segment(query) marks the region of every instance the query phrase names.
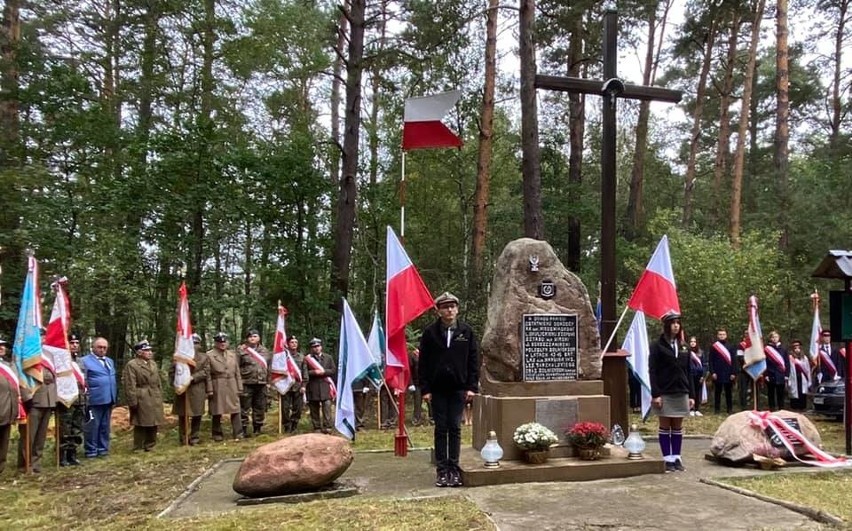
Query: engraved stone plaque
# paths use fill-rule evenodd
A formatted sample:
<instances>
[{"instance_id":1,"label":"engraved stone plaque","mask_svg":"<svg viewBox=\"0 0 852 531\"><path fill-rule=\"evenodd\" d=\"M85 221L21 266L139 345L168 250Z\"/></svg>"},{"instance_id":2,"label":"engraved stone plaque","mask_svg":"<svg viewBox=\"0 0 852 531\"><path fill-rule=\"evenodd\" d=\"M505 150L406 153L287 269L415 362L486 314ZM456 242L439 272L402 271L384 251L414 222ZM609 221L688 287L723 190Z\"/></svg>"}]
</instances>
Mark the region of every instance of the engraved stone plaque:
<instances>
[{"instance_id":1,"label":"engraved stone plaque","mask_svg":"<svg viewBox=\"0 0 852 531\"><path fill-rule=\"evenodd\" d=\"M524 314L522 322L521 345L523 381L574 380L578 379L578 343L577 314Z\"/></svg>"},{"instance_id":2,"label":"engraved stone plaque","mask_svg":"<svg viewBox=\"0 0 852 531\"><path fill-rule=\"evenodd\" d=\"M551 429L559 438L559 444L567 444L568 442L564 431L571 426L577 423L578 415L578 401L575 399L553 399L549 400L545 399L536 400L535 405L535 421Z\"/></svg>"}]
</instances>

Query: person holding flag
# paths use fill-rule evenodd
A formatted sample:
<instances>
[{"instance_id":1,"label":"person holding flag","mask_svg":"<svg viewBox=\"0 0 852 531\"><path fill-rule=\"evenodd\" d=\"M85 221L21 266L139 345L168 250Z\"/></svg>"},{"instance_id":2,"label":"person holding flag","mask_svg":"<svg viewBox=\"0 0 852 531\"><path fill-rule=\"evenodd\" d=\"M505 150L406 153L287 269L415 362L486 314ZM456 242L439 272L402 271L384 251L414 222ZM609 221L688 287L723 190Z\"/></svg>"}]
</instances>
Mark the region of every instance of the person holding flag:
<instances>
[{"instance_id":1,"label":"person holding flag","mask_svg":"<svg viewBox=\"0 0 852 531\"><path fill-rule=\"evenodd\" d=\"M437 472L436 487L461 487L462 483L459 461L461 442L461 417L466 403L471 401L479 389L479 362L477 338L469 325L457 319L459 299L449 291L435 298L434 304L439 315L438 319L424 329L420 339L419 380L424 400L431 403L434 422L434 443Z\"/></svg>"},{"instance_id":2,"label":"person holding flag","mask_svg":"<svg viewBox=\"0 0 852 531\"><path fill-rule=\"evenodd\" d=\"M77 449L83 442L84 424L87 419L88 400L85 379L78 360L80 352L81 335L76 332L72 332L67 336L72 372L78 388L78 396L72 405L66 406L60 402L56 405L59 419L61 449L60 466L76 466L81 464L77 457Z\"/></svg>"},{"instance_id":3,"label":"person holding flag","mask_svg":"<svg viewBox=\"0 0 852 531\"><path fill-rule=\"evenodd\" d=\"M807 393L810 387L811 369L808 357L804 355L802 348L802 341L795 339L790 342L790 364L788 382L788 388L790 399L790 408L794 411L804 411L807 406Z\"/></svg>"},{"instance_id":4,"label":"person holding flag","mask_svg":"<svg viewBox=\"0 0 852 531\"><path fill-rule=\"evenodd\" d=\"M714 393L714 413L719 414L721 405L721 396L723 389L725 394L726 410L729 415L733 412L733 383L736 379L737 367L733 347L728 341L728 334L726 328L718 327L716 333L716 341L708 348L709 356L709 366L710 378L713 383Z\"/></svg>"},{"instance_id":5,"label":"person holding flag","mask_svg":"<svg viewBox=\"0 0 852 531\"><path fill-rule=\"evenodd\" d=\"M336 376L337 368L333 358L323 353L322 341L318 338L312 338L309 344L312 352L305 359L302 368L302 384L305 388L305 397L308 403L314 432L330 433L334 420L331 415L331 402L337 398L337 390L334 380Z\"/></svg>"},{"instance_id":6,"label":"person holding flag","mask_svg":"<svg viewBox=\"0 0 852 531\"><path fill-rule=\"evenodd\" d=\"M682 343L681 336L682 327L680 313L671 312L663 316L663 331L658 340L650 345L649 360L649 377L651 386L652 410L659 418L659 442L667 472L684 471L681 453L683 434L682 427L683 419L694 406L696 394L692 379L689 374L690 355L686 346Z\"/></svg>"},{"instance_id":7,"label":"person holding flag","mask_svg":"<svg viewBox=\"0 0 852 531\"><path fill-rule=\"evenodd\" d=\"M6 463L12 427L12 424L24 418L24 413L21 398L21 390L18 378L8 359L10 345L6 340L0 339L0 473L4 472Z\"/></svg>"},{"instance_id":8,"label":"person holding flag","mask_svg":"<svg viewBox=\"0 0 852 531\"><path fill-rule=\"evenodd\" d=\"M243 388L243 392L240 396L241 417L243 432L246 437L251 436L248 428L251 421L254 436L260 435L265 419L268 398L267 387L269 376L269 366L272 354L261 344L259 330L253 329L246 333L246 342L239 346L238 350L240 354L240 369Z\"/></svg>"},{"instance_id":9,"label":"person holding flag","mask_svg":"<svg viewBox=\"0 0 852 531\"><path fill-rule=\"evenodd\" d=\"M301 418L304 407L304 398L305 388L298 384L292 386L286 393L282 395L281 408L280 412L282 425L285 433L296 433ZM299 351L299 342L297 336L291 335L287 340L287 349L291 359L300 372L305 358L304 354Z\"/></svg>"},{"instance_id":10,"label":"person holding flag","mask_svg":"<svg viewBox=\"0 0 852 531\"><path fill-rule=\"evenodd\" d=\"M195 365L188 365L190 377L189 386L183 394L175 394L172 410L172 414L178 416L178 428L180 445L184 445L186 438L186 415L190 417L188 444L192 446L200 443L200 429L207 399L213 395L213 385L210 373L210 361L201 345L201 337L197 334L191 334L192 342L195 350L194 357ZM169 373L169 381L174 382L178 362L173 360Z\"/></svg>"}]
</instances>

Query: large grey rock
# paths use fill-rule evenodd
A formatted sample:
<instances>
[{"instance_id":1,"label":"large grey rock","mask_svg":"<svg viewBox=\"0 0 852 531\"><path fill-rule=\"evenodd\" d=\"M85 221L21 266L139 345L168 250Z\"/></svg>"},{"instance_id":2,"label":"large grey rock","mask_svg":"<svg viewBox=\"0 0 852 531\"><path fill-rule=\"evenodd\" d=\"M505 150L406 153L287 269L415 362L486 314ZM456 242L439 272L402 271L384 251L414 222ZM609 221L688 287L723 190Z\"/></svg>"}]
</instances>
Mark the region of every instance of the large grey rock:
<instances>
[{"instance_id":1,"label":"large grey rock","mask_svg":"<svg viewBox=\"0 0 852 531\"><path fill-rule=\"evenodd\" d=\"M335 436L320 434L306 434L286 438L259 447L246 457L239 469L233 483L233 488L237 493L250 497L264 497L303 492L328 485L344 473L353 461L354 453L348 440Z\"/></svg>"},{"instance_id":2,"label":"large grey rock","mask_svg":"<svg viewBox=\"0 0 852 531\"><path fill-rule=\"evenodd\" d=\"M578 370L580 379L599 379L601 374L600 341L595 317L586 287L578 277L563 266L550 245L546 242L522 237L507 244L497 261L489 298L487 321L481 345L481 352L484 370L482 377L497 382L516 382L522 380L521 334L521 322L523 314L545 313L566 314L578 314ZM552 280L556 287L556 296L548 300L539 297L538 291L541 280ZM530 272L529 259L531 255L539 256L538 272Z\"/></svg>"},{"instance_id":3,"label":"large grey rock","mask_svg":"<svg viewBox=\"0 0 852 531\"><path fill-rule=\"evenodd\" d=\"M753 425L749 420L749 412L745 411L728 416L719 427L711 442L711 453L718 458L738 463L754 461L754 455L787 458L792 457L786 449L773 448L769 438L763 430ZM797 419L803 435L817 446L821 448L821 437L815 425L805 416L799 413L784 410L774 413L782 418L793 418ZM808 451L801 446L795 447L797 455L804 455Z\"/></svg>"}]
</instances>

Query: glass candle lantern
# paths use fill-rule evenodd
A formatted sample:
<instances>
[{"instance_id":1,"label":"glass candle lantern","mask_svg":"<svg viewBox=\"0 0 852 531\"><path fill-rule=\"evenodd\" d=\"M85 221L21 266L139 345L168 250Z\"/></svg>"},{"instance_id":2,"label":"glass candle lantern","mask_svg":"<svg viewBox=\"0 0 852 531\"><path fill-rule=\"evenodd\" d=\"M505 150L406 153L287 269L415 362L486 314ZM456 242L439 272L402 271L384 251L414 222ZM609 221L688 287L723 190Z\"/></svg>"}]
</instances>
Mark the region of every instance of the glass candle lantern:
<instances>
[{"instance_id":1,"label":"glass candle lantern","mask_svg":"<svg viewBox=\"0 0 852 531\"><path fill-rule=\"evenodd\" d=\"M484 466L487 468L496 468L500 466L499 461L503 456L504 454L502 447L498 443L495 431L490 431L488 438L480 453L482 458L485 463Z\"/></svg>"},{"instance_id":2,"label":"glass candle lantern","mask_svg":"<svg viewBox=\"0 0 852 531\"><path fill-rule=\"evenodd\" d=\"M622 446L629 451L628 459L634 460L643 459L642 452L645 449L646 445L639 432L636 424L632 425L629 435Z\"/></svg>"}]
</instances>

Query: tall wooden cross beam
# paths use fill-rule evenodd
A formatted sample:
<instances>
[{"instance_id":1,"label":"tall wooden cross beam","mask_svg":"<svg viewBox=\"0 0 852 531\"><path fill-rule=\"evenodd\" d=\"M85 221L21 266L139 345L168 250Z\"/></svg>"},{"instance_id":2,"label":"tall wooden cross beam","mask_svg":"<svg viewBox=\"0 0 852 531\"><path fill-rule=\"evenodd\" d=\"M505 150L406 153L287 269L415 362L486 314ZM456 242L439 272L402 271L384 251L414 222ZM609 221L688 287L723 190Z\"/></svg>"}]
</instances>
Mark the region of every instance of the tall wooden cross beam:
<instances>
[{"instance_id":1,"label":"tall wooden cross beam","mask_svg":"<svg viewBox=\"0 0 852 531\"><path fill-rule=\"evenodd\" d=\"M535 79L536 88L597 95L602 96L601 189L601 255L600 270L602 317L601 329L602 341L606 341L613 334L616 322L616 274L615 251L616 191L616 118L617 102L619 98L677 103L682 99L682 92L653 86L625 84L617 76L617 11L608 9L604 14L603 71L604 80L596 80L580 78L537 75ZM608 386L611 402L612 421L625 427L627 422L626 383L612 382L608 385L607 363L605 357L604 368L605 391ZM626 378L626 371L621 362L621 375L612 373L612 377ZM607 350L615 351L615 340ZM635 148L643 150L643 145Z\"/></svg>"}]
</instances>

